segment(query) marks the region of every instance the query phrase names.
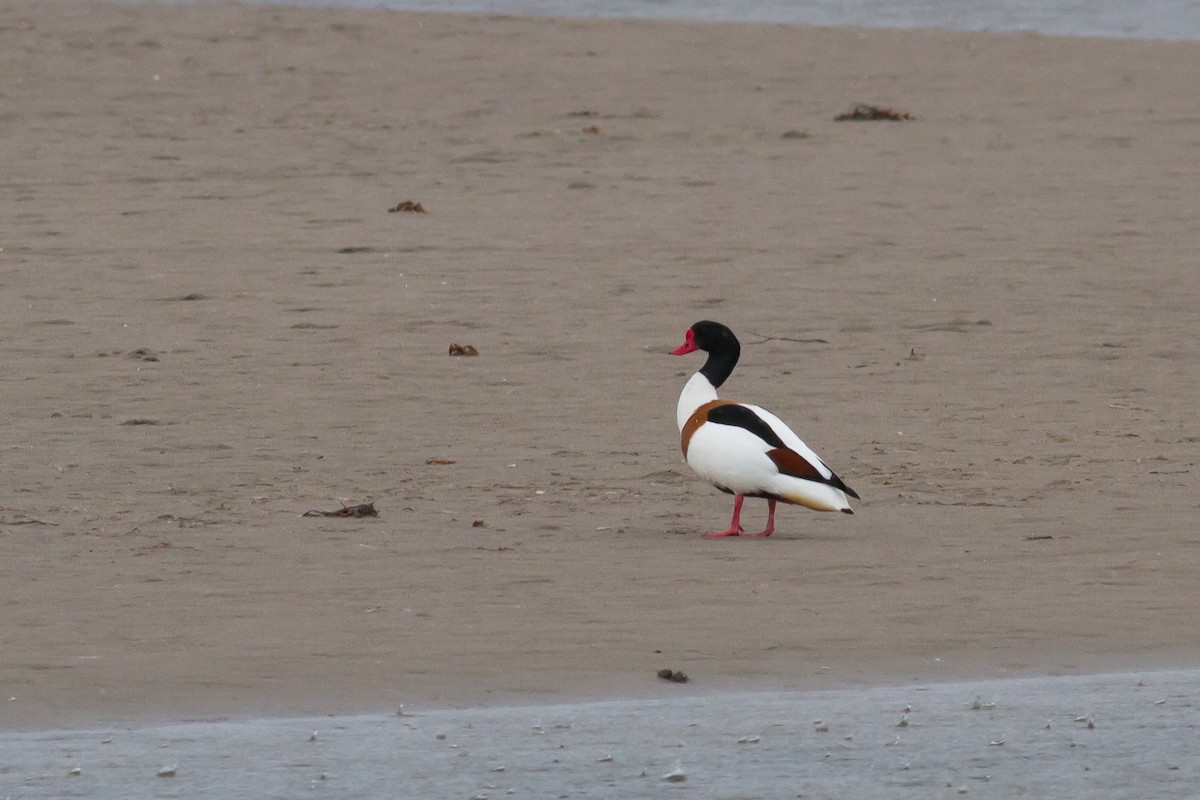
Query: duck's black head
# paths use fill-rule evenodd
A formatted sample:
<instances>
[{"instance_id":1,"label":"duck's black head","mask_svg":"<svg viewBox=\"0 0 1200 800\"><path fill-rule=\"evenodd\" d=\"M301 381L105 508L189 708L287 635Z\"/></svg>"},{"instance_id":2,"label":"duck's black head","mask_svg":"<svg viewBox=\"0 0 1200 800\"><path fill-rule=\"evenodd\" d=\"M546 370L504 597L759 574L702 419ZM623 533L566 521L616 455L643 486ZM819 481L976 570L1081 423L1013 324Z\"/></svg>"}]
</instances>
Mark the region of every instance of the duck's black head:
<instances>
[{"instance_id":1,"label":"duck's black head","mask_svg":"<svg viewBox=\"0 0 1200 800\"><path fill-rule=\"evenodd\" d=\"M700 372L705 375L715 388L724 383L734 369L740 355L740 344L731 330L723 324L706 320L695 323L685 332L685 343L670 352L674 355L683 355L700 349L706 352L710 355Z\"/></svg>"}]
</instances>

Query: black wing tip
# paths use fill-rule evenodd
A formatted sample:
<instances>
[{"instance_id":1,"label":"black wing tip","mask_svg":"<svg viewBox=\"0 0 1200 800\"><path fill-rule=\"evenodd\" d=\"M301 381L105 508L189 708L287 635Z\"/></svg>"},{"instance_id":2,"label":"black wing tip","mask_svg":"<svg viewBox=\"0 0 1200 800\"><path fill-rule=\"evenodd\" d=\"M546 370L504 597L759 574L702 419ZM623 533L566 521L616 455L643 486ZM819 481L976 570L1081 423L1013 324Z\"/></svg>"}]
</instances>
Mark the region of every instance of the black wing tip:
<instances>
[{"instance_id":1,"label":"black wing tip","mask_svg":"<svg viewBox=\"0 0 1200 800\"><path fill-rule=\"evenodd\" d=\"M845 514L852 515L855 513L852 508L844 508L840 511Z\"/></svg>"},{"instance_id":2,"label":"black wing tip","mask_svg":"<svg viewBox=\"0 0 1200 800\"><path fill-rule=\"evenodd\" d=\"M844 482L841 478L831 471L831 477L827 482L835 488L840 490L850 497L861 500L861 499L857 492L847 485Z\"/></svg>"}]
</instances>

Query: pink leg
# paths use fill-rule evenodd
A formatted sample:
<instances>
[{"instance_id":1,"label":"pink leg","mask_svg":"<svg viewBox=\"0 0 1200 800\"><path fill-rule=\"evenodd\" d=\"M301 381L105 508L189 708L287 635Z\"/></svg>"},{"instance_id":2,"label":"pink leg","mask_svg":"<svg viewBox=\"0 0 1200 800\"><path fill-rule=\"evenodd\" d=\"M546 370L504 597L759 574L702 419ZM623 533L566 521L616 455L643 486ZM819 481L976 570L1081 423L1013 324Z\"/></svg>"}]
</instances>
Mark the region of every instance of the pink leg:
<instances>
[{"instance_id":1,"label":"pink leg","mask_svg":"<svg viewBox=\"0 0 1200 800\"><path fill-rule=\"evenodd\" d=\"M765 529L755 535L762 537L768 537L774 532L774 519L777 500L773 499L768 499L769 511L767 523Z\"/></svg>"},{"instance_id":2,"label":"pink leg","mask_svg":"<svg viewBox=\"0 0 1200 800\"><path fill-rule=\"evenodd\" d=\"M716 532L703 534L705 538L714 538L736 536L744 532L740 524L740 515L744 498L742 495L735 495L735 500L732 521L729 529L723 532Z\"/></svg>"}]
</instances>

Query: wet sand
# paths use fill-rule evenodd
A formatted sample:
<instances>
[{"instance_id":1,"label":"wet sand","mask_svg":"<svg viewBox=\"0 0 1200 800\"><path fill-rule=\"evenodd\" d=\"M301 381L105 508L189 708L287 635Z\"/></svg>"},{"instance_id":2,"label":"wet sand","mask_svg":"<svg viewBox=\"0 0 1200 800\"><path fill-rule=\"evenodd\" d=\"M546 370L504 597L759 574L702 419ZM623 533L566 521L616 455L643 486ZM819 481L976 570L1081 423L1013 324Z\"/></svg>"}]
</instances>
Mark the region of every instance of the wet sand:
<instances>
[{"instance_id":1,"label":"wet sand","mask_svg":"<svg viewBox=\"0 0 1200 800\"><path fill-rule=\"evenodd\" d=\"M1196 670L941 684L800 693L718 694L704 697L460 710L405 710L403 716L317 717L0 735L10 785L20 797L323 797L635 797L682 796L760 798L1076 797L1094 795L1123 800L1193 798L1200 771L1194 757Z\"/></svg>"},{"instance_id":2,"label":"wet sand","mask_svg":"<svg viewBox=\"0 0 1200 800\"><path fill-rule=\"evenodd\" d=\"M204 5L172 6L6 2L0 33L3 109L0 275L8 301L0 330L7 440L0 466L0 727L38 729L139 721L371 712L417 702L428 708L676 695L654 673L668 666L691 674L688 691L785 690L1195 666L1200 659L1195 400L1200 394L1195 188L1200 182L1200 45L982 34L687 23L532 19ZM700 362L666 356L697 318L720 319L744 338L743 360L722 393L774 409L864 497L853 518L783 508L771 540L706 541L697 534L726 525L731 503L681 465L673 410L679 388ZM909 123L838 123L832 118L859 101L911 111ZM303 511L371 501L378 519L301 518ZM429 214L388 213L400 200L420 201ZM448 357L450 343L476 345L479 357ZM748 526L766 514L749 502Z\"/></svg>"}]
</instances>

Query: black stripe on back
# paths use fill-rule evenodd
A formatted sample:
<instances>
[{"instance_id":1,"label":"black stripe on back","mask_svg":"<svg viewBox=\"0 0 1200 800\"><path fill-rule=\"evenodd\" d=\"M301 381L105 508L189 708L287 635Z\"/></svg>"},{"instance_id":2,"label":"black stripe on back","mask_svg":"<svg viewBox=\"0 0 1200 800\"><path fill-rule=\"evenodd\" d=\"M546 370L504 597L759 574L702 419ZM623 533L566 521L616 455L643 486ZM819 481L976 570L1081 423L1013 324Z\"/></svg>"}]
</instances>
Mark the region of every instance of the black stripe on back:
<instances>
[{"instance_id":1,"label":"black stripe on back","mask_svg":"<svg viewBox=\"0 0 1200 800\"><path fill-rule=\"evenodd\" d=\"M757 436L772 447L790 450L766 421L757 415L753 410L739 404L725 404L716 406L707 412L707 420L712 423L740 427ZM830 470L831 477L827 479L822 478L819 482L829 484L856 499L860 499L858 494Z\"/></svg>"},{"instance_id":2,"label":"black stripe on back","mask_svg":"<svg viewBox=\"0 0 1200 800\"><path fill-rule=\"evenodd\" d=\"M711 423L740 427L752 433L774 448L783 448L787 450L787 446L767 423L752 410L744 406L736 404L714 406L707 414L707 420Z\"/></svg>"}]
</instances>

